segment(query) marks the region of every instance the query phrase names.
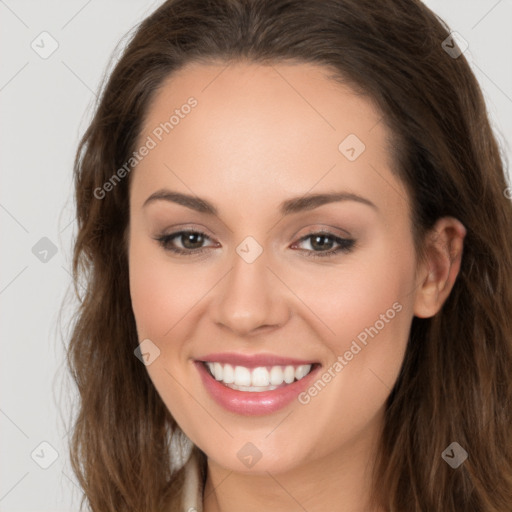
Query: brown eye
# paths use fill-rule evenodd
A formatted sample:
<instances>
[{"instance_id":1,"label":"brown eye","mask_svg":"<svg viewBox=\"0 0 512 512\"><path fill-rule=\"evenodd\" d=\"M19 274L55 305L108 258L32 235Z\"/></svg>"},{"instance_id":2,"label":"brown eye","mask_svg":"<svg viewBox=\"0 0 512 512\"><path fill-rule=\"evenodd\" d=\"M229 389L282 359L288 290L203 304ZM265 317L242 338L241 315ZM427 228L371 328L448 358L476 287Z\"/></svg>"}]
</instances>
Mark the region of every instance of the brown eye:
<instances>
[{"instance_id":1,"label":"brown eye","mask_svg":"<svg viewBox=\"0 0 512 512\"><path fill-rule=\"evenodd\" d=\"M310 240L311 249L298 249L308 257L326 257L333 256L341 252L349 253L355 245L355 240L342 238L328 232L320 232L307 235L299 240L299 244L304 242ZM203 252L208 248L202 245L207 240L211 240L208 236L202 232L189 230L159 236L156 239L165 250L182 255L195 255ZM181 245L181 247L175 245L177 240ZM335 244L335 248L331 247Z\"/></svg>"},{"instance_id":2,"label":"brown eye","mask_svg":"<svg viewBox=\"0 0 512 512\"><path fill-rule=\"evenodd\" d=\"M342 238L336 236L331 233L325 232L319 232L307 235L300 240L299 243L303 242L307 240L311 240L309 244L312 248L312 250L304 250L307 257L325 257L332 256L340 252L350 252L353 248L355 244L355 240ZM331 248L333 244L337 244L339 246L334 249Z\"/></svg>"},{"instance_id":3,"label":"brown eye","mask_svg":"<svg viewBox=\"0 0 512 512\"><path fill-rule=\"evenodd\" d=\"M203 233L196 231L188 230L186 231L180 231L175 233L162 235L156 239L162 246L166 250L174 252L178 254L196 254L204 251L205 247L201 247L206 239L210 238ZM175 244L175 239L180 243L182 247L176 247Z\"/></svg>"}]
</instances>

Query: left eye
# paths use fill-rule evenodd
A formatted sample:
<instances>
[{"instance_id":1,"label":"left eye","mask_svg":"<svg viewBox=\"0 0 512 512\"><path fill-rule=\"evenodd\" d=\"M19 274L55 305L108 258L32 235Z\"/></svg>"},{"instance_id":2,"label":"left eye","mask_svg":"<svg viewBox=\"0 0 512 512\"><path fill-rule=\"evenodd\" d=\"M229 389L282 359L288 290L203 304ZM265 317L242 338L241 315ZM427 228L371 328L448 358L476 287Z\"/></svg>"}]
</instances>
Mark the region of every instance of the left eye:
<instances>
[{"instance_id":1,"label":"left eye","mask_svg":"<svg viewBox=\"0 0 512 512\"><path fill-rule=\"evenodd\" d=\"M301 238L293 247L310 239L312 250L304 249L299 250L309 257L322 257L331 256L342 251L348 253L354 247L355 239L340 238L331 233L325 232L318 232L309 234ZM159 236L155 239L161 244L164 249L180 255L193 255L203 253L208 247L201 247L205 240L210 238L206 234L196 231L188 230ZM175 247L174 242L177 238L181 243L182 247ZM331 249L333 243L339 246Z\"/></svg>"},{"instance_id":2,"label":"left eye","mask_svg":"<svg viewBox=\"0 0 512 512\"><path fill-rule=\"evenodd\" d=\"M321 232L305 235L298 243L310 240L309 245L314 248L317 247L326 249L326 245L338 244L338 247L324 251L319 252L314 249L312 251L306 250L306 256L317 257L324 257L333 255L338 253L341 251L347 253L351 251L355 243L354 239L341 238L327 232ZM332 240L326 243L325 240Z\"/></svg>"}]
</instances>

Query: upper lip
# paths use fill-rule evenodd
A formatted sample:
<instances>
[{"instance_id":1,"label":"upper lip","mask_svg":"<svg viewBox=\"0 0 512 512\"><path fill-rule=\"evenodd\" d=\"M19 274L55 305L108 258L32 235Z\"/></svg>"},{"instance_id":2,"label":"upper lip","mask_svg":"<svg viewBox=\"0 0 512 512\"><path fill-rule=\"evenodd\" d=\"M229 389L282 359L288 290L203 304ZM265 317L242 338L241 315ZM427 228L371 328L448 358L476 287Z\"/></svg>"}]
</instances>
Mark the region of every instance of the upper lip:
<instances>
[{"instance_id":1,"label":"upper lip","mask_svg":"<svg viewBox=\"0 0 512 512\"><path fill-rule=\"evenodd\" d=\"M196 358L197 361L208 362L218 362L224 364L230 364L236 366L243 366L249 368L269 366L286 366L288 365L297 366L309 364L315 364L316 361L299 359L281 356L269 353L253 354L252 355L236 353L215 353Z\"/></svg>"}]
</instances>

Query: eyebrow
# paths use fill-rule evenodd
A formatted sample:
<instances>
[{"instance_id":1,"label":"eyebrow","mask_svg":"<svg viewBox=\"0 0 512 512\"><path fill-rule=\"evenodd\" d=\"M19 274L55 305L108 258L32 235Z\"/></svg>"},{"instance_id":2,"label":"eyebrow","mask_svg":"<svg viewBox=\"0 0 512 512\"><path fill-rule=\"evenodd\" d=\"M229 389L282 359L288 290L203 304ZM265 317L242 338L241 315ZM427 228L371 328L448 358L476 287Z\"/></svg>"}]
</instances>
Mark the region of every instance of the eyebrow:
<instances>
[{"instance_id":1,"label":"eyebrow","mask_svg":"<svg viewBox=\"0 0 512 512\"><path fill-rule=\"evenodd\" d=\"M331 193L309 194L289 199L282 202L279 208L280 213L284 216L310 210L329 203L345 201L355 201L366 205L378 211L378 207L374 203L367 199L354 193L342 192ZM149 196L142 205L144 207L153 202L161 200L175 203L186 207L201 213L218 216L218 210L213 204L206 200L195 196L181 193L165 189L160 189Z\"/></svg>"}]
</instances>

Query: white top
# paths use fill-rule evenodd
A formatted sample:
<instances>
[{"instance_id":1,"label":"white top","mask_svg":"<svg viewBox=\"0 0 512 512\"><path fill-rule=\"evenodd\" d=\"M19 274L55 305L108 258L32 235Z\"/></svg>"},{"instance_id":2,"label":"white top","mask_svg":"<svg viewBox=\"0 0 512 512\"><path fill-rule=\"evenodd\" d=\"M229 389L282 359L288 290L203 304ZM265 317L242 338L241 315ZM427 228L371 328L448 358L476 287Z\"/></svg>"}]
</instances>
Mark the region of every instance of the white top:
<instances>
[{"instance_id":1,"label":"white top","mask_svg":"<svg viewBox=\"0 0 512 512\"><path fill-rule=\"evenodd\" d=\"M192 451L190 457L184 466L185 473L185 477L182 491L180 512L203 512L203 495L202 480L198 456L196 452Z\"/></svg>"}]
</instances>

